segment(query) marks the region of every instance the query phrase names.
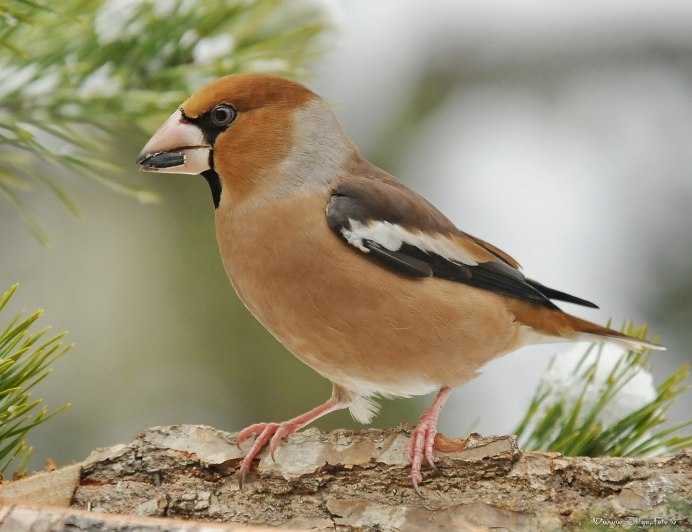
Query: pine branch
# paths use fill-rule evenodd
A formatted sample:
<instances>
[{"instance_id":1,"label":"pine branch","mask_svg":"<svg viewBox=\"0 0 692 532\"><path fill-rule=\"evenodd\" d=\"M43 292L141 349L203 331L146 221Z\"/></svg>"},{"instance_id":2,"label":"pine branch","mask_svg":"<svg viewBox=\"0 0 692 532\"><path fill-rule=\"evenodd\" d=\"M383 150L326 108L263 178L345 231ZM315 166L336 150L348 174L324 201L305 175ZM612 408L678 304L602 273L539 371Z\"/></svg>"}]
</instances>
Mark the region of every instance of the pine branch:
<instances>
[{"instance_id":1,"label":"pine branch","mask_svg":"<svg viewBox=\"0 0 692 532\"><path fill-rule=\"evenodd\" d=\"M575 353L555 356L543 377L524 417L514 432L519 436L523 448L558 452L570 456L652 456L675 452L692 445L692 435L680 435L680 431L692 425L692 420L661 429L666 421L665 414L688 388L685 383L689 375L689 363L682 366L658 386L653 387L651 352L623 352L620 348L593 344L580 358L575 358ZM626 333L645 340L648 329L644 326L637 329L627 328Z\"/></svg>"},{"instance_id":2,"label":"pine branch","mask_svg":"<svg viewBox=\"0 0 692 532\"><path fill-rule=\"evenodd\" d=\"M46 340L50 328L41 329L37 332L32 332L32 328L42 314L42 309L26 317L21 313L11 319L4 329L0 329L0 471L4 473L18 460L20 465L12 467L19 472L23 471L32 451L25 441L28 432L34 427L46 421L70 405L66 405L50 412L43 404L43 399L32 399L31 390L51 372L50 365L67 352L73 345L63 345L62 340L66 333L61 333ZM1 313L19 285L15 284L0 297L0 311Z\"/></svg>"},{"instance_id":3,"label":"pine branch","mask_svg":"<svg viewBox=\"0 0 692 532\"><path fill-rule=\"evenodd\" d=\"M65 174L78 174L145 203L157 201L152 193L132 185L124 185L121 165L108 162L116 158L111 150L118 139L141 138L193 92L215 77L242 71L259 70L305 78L305 65L322 51L320 36L330 27L328 11L317 3L292 0L216 1L127 2L92 0L66 0L59 2L16 0L0 0L0 47L10 51L0 57L0 195L13 206L40 240L48 239L27 206L27 193L42 185L50 189L73 214L79 211L61 181Z\"/></svg>"}]
</instances>

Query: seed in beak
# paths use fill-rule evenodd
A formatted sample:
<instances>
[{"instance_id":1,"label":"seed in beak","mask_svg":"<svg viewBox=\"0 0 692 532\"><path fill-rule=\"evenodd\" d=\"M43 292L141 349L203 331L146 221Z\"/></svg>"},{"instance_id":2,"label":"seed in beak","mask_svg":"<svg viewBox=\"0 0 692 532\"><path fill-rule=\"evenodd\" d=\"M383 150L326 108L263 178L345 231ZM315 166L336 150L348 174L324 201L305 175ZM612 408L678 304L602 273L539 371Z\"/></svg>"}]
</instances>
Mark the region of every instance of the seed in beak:
<instances>
[{"instance_id":1,"label":"seed in beak","mask_svg":"<svg viewBox=\"0 0 692 532\"><path fill-rule=\"evenodd\" d=\"M178 152L160 152L146 155L139 163L143 168L155 170L168 168L183 165L185 162L185 154Z\"/></svg>"}]
</instances>

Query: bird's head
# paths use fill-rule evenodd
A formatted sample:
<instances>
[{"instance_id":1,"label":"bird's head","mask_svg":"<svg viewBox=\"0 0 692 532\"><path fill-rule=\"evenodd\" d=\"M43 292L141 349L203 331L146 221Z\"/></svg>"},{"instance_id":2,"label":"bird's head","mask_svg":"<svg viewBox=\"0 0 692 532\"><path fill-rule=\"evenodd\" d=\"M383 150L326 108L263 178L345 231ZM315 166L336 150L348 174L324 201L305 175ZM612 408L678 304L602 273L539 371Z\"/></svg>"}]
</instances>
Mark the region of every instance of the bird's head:
<instances>
[{"instance_id":1,"label":"bird's head","mask_svg":"<svg viewBox=\"0 0 692 532\"><path fill-rule=\"evenodd\" d=\"M158 130L140 152L137 161L143 171L203 175L211 186L215 207L228 201L230 207L248 201L257 204L272 198L299 193L310 193L320 186L324 187L340 173L346 161L356 150L328 105L316 94L298 82L274 75L253 73L227 76L214 81L198 91L182 104Z\"/></svg>"}]
</instances>

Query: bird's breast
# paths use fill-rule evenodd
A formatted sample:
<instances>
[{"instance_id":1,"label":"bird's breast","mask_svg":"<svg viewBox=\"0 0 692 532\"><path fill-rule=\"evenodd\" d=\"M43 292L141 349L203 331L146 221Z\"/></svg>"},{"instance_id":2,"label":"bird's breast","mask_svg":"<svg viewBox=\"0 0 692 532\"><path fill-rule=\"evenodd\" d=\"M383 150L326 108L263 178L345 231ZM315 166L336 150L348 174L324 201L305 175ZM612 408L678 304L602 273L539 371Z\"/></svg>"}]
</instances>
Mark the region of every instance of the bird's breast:
<instances>
[{"instance_id":1,"label":"bird's breast","mask_svg":"<svg viewBox=\"0 0 692 532\"><path fill-rule=\"evenodd\" d=\"M390 271L347 243L328 227L324 212L329 198L327 192L309 197L299 196L283 198L243 213L217 211L216 220L217 237L225 270L240 298L257 319L296 356L324 376L354 392L369 394L377 392L395 395L415 395L427 393L442 385L456 386L472 378L479 367L493 358L519 346L520 328L506 308L504 297L461 284L434 278L412 278Z\"/></svg>"}]
</instances>

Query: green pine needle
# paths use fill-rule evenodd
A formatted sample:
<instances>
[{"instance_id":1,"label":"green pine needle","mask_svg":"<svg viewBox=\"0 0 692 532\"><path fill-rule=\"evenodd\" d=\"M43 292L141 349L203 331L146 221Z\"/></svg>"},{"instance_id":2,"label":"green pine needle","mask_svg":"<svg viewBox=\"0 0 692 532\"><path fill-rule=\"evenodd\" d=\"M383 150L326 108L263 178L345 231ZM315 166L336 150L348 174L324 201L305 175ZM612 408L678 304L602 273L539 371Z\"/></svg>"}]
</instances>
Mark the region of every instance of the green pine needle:
<instances>
[{"instance_id":1,"label":"green pine needle","mask_svg":"<svg viewBox=\"0 0 692 532\"><path fill-rule=\"evenodd\" d=\"M574 377L568 388L579 391L578 397L570 400L563 388L565 383L552 385L548 378L560 362L559 355L553 358L523 418L515 430L522 448L557 452L571 456L649 456L674 453L683 448L692 446L692 435L683 435L679 432L692 426L692 420L661 429L666 420L665 414L689 387L685 384L689 375L689 364L684 364L655 388L655 398L605 427L600 420L606 411L613 408L614 401L635 377L651 370L651 351L635 352L630 350L621 356L604 378L599 377L599 368L604 368L603 345L592 344L572 370ZM625 333L646 340L647 326L634 329L627 325Z\"/></svg>"},{"instance_id":2,"label":"green pine needle","mask_svg":"<svg viewBox=\"0 0 692 532\"><path fill-rule=\"evenodd\" d=\"M70 405L67 404L50 413L43 404L43 399L32 399L30 390L46 377L51 371L49 366L68 351L73 345L63 345L62 340L66 333L62 333L45 340L49 327L35 332L30 331L43 312L39 310L27 317L22 313L11 319L0 333L0 472L5 473L8 467L19 461L18 465L13 465L16 471L23 472L33 448L26 446L26 434L34 427L45 422ZM14 283L0 298L0 314L17 289L18 285Z\"/></svg>"},{"instance_id":3,"label":"green pine needle","mask_svg":"<svg viewBox=\"0 0 692 532\"><path fill-rule=\"evenodd\" d=\"M38 240L47 242L48 236L31 212L27 199L39 188L48 188L73 215L80 211L62 181L74 174L145 203L158 201L153 193L128 183L136 169L134 159L123 162L121 151L132 152L147 140L143 131L152 132L183 100L213 78L238 72L260 70L304 78L307 64L323 51L322 37L331 25L327 8L316 3L287 0L199 0L195 2L143 2L120 5L100 0L0 0L0 51L0 69L5 74L0 82L0 201L8 201Z\"/></svg>"}]
</instances>

